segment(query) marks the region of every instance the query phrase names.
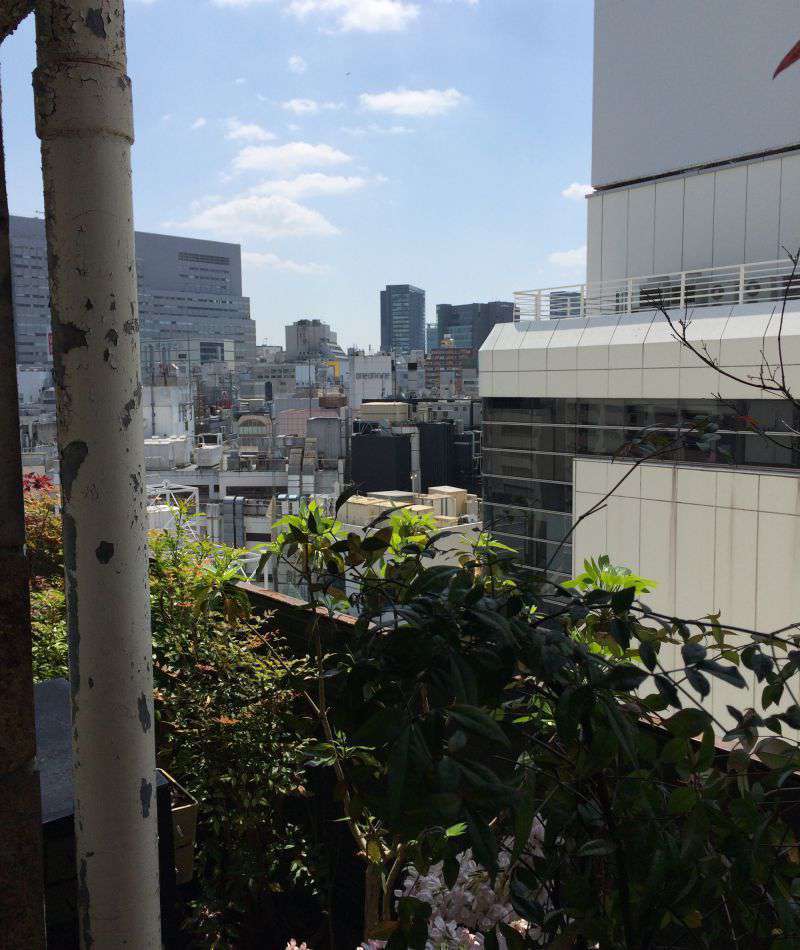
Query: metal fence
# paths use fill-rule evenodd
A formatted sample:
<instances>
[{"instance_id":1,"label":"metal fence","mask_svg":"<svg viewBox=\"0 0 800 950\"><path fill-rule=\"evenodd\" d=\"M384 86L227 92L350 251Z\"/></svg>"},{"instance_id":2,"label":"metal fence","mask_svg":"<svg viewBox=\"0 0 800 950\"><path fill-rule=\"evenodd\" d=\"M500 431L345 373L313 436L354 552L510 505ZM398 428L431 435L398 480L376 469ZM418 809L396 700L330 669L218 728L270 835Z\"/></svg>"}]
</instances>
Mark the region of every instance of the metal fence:
<instances>
[{"instance_id":1,"label":"metal fence","mask_svg":"<svg viewBox=\"0 0 800 950\"><path fill-rule=\"evenodd\" d=\"M786 259L710 268L527 291L515 292L515 320L543 320L575 317L588 318L595 316L651 310L656 307L690 309L699 307L759 303L779 303L785 298L800 299L800 273L796 273L793 261Z\"/></svg>"}]
</instances>

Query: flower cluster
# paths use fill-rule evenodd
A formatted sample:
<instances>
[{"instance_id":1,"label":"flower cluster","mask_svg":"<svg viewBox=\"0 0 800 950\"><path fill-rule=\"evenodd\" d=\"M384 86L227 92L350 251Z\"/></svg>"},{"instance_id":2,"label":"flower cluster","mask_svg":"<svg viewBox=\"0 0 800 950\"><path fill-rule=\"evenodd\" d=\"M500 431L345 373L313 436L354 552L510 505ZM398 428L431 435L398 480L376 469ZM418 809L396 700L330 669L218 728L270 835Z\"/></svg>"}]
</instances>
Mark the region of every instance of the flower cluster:
<instances>
[{"instance_id":1,"label":"flower cluster","mask_svg":"<svg viewBox=\"0 0 800 950\"><path fill-rule=\"evenodd\" d=\"M524 935L533 936L534 929L515 912L509 900L508 892L511 857L509 845L499 853L498 860L500 870L493 884L485 870L475 860L470 848L458 855L459 871L453 887L448 887L444 879L442 862L432 865L424 876L411 867L401 889L395 892L397 897L413 897L428 904L432 908L425 950L481 950L484 946L484 935L495 932L500 950L506 950L506 939L497 928L501 923L513 928ZM538 853L544 829L538 820L534 825L529 846L534 853ZM369 940L362 944L360 950L383 950L385 941Z\"/></svg>"},{"instance_id":2,"label":"flower cluster","mask_svg":"<svg viewBox=\"0 0 800 950\"><path fill-rule=\"evenodd\" d=\"M442 862L432 865L425 875L410 867L401 888L394 892L397 898L412 897L429 905L431 910L425 950L484 950L485 935L495 932L500 950L508 950L505 937L498 927L503 924L530 938L540 936L538 929L519 916L511 905L508 894L511 866L511 841L505 843L498 856L499 871L493 884L488 873L476 862L470 848L457 856L459 867L457 877L451 888L445 882ZM533 825L528 846L530 854L540 855L545 828L537 818ZM356 950L383 950L386 946L386 940L367 939ZM304 943L299 945L292 939L285 950L309 950ZM544 893L538 898L546 904L547 899Z\"/></svg>"}]
</instances>

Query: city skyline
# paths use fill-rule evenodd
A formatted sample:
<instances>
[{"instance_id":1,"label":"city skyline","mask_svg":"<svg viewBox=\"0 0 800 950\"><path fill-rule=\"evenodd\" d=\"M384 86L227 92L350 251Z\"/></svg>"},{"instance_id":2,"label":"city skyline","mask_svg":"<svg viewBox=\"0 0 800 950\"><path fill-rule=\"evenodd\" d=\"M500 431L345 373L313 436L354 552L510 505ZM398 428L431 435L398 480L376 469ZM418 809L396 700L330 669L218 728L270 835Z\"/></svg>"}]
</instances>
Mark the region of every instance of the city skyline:
<instances>
[{"instance_id":1,"label":"city skyline","mask_svg":"<svg viewBox=\"0 0 800 950\"><path fill-rule=\"evenodd\" d=\"M128 0L129 72L133 81L135 117L134 176L135 223L138 230L242 243L245 294L250 297L259 341L281 342L284 325L312 313L336 326L343 346L379 347L376 291L387 284L407 282L427 289L427 322L433 321L435 303L449 300L503 300L520 288L581 281L586 237L584 195L589 176L592 8L588 0L531 3L521 0L431 2L420 5L397 0L383 6L389 12L369 19L370 3L348 3L326 14L320 4L300 18L283 2ZM31 84L34 45L30 19L2 48L9 189L12 213L30 215L43 209L38 143L34 135Z\"/></svg>"}]
</instances>

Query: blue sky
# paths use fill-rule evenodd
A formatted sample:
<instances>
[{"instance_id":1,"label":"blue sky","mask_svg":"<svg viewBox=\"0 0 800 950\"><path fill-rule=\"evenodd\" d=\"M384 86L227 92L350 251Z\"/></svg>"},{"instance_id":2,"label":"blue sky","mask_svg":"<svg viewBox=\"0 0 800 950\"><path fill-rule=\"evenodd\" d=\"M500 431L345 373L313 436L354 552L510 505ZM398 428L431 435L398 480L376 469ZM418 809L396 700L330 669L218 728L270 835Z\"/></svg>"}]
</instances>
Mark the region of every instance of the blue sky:
<instances>
[{"instance_id":1,"label":"blue sky","mask_svg":"<svg viewBox=\"0 0 800 950\"><path fill-rule=\"evenodd\" d=\"M428 320L434 319L436 303L510 298L514 290L582 280L586 211L581 187L590 180L592 0L127 0L129 72L133 81L136 134L134 150L134 203L137 229L238 241L244 247L244 290L251 298L259 341L283 342L283 325L303 316L318 316L332 323L343 345L375 346L379 339L379 289L387 283L413 283L426 289ZM32 214L44 207L30 81L35 54L31 21L0 48L11 213Z\"/></svg>"}]
</instances>

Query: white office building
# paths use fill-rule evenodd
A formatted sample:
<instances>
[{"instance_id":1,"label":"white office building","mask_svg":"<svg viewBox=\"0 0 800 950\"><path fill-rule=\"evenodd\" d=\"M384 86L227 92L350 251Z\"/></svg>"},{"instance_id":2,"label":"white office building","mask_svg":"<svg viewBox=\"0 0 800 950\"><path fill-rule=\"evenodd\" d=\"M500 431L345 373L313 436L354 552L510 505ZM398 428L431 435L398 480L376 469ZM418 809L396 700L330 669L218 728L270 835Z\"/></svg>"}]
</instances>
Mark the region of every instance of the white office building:
<instances>
[{"instance_id":1,"label":"white office building","mask_svg":"<svg viewBox=\"0 0 800 950\"><path fill-rule=\"evenodd\" d=\"M256 357L255 322L250 318L250 299L242 295L241 248L236 244L140 232L135 232L140 328L143 352L160 352L165 344L179 345L185 349L189 340L202 340L206 356L232 343L236 361L254 361ZM10 222L13 304L18 365L46 365L52 361L47 256L44 220L12 215Z\"/></svg>"},{"instance_id":2,"label":"white office building","mask_svg":"<svg viewBox=\"0 0 800 950\"><path fill-rule=\"evenodd\" d=\"M800 618L800 414L789 403L736 380L759 374L763 359L777 365L781 298L788 293L782 345L787 383L800 394L800 281L791 281L791 264L782 248L800 249L800 67L793 67L772 81L774 68L800 34L796 3L783 0L758 5L749 0L596 1L592 186L588 197L587 283L567 289L519 292L515 322L496 326L480 351L480 389L483 402L484 524L516 549L525 567L565 579L588 557L606 554L659 583L649 602L665 613L697 618L721 610L723 621L768 631ZM690 444L666 459L645 463L558 549L576 517L593 507L627 471L619 451L647 425L674 432L706 416L718 422L721 437L708 448ZM689 312L689 336L719 365L710 367L674 338L656 300L676 319ZM721 690L711 705L724 709ZM752 430L754 421L773 441Z\"/></svg>"}]
</instances>

